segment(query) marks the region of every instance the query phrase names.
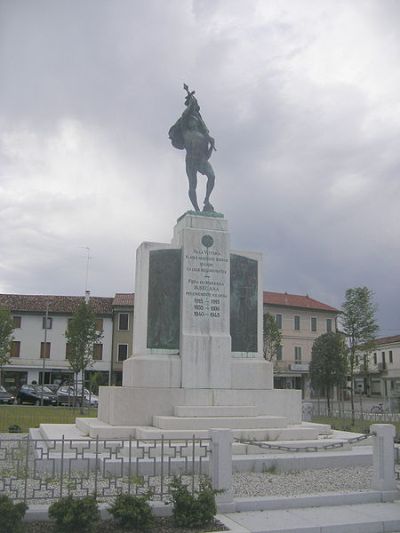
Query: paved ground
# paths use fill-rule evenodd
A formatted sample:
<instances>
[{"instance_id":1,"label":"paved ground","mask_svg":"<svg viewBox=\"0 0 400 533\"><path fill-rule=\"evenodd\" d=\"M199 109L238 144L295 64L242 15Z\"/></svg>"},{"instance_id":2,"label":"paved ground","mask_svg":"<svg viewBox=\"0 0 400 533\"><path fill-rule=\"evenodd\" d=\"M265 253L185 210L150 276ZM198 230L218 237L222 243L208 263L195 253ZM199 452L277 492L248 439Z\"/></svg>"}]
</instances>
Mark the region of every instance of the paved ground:
<instances>
[{"instance_id":1,"label":"paved ground","mask_svg":"<svg viewBox=\"0 0 400 533\"><path fill-rule=\"evenodd\" d=\"M232 533L361 533L384 533L400 531L400 501L389 503L375 503L340 506L331 506L296 509L280 510L258 511L227 514L217 517L230 528Z\"/></svg>"}]
</instances>

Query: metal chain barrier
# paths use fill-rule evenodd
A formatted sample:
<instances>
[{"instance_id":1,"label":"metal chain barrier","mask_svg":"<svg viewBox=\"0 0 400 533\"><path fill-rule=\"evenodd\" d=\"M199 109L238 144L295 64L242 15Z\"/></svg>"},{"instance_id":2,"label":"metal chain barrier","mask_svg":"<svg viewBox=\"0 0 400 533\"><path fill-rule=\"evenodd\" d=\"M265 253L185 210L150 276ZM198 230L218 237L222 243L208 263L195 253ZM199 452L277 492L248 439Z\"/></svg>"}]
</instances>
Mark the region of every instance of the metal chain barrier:
<instances>
[{"instance_id":1,"label":"metal chain barrier","mask_svg":"<svg viewBox=\"0 0 400 533\"><path fill-rule=\"evenodd\" d=\"M353 444L367 439L374 435L374 433L370 433L368 434L363 434L359 436L348 439L345 441L331 443L324 445L320 446L316 446L294 447L275 444L271 444L262 441L244 440L237 438L233 439L237 442L248 445L253 445L264 449L277 450L288 452L317 452L317 451L334 449L343 448L345 444Z\"/></svg>"}]
</instances>

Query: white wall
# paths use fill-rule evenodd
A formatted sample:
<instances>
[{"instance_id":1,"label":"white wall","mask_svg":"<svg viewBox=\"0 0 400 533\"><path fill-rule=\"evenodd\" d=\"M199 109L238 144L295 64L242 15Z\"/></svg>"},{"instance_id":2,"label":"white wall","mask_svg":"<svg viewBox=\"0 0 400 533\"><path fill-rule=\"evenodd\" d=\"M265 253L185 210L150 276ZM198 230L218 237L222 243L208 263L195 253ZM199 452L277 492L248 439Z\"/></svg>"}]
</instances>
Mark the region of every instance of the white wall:
<instances>
[{"instance_id":1,"label":"white wall","mask_svg":"<svg viewBox=\"0 0 400 533\"><path fill-rule=\"evenodd\" d=\"M45 332L42 328L43 314L33 314L13 313L17 316L21 316L21 328L15 329L13 333L14 340L21 342L19 358L11 358L11 365L6 366L9 370L25 367L42 368L43 361L40 357L40 350L41 342L44 342ZM53 318L52 325L52 329L47 329L47 342L51 342L50 358L46 360L46 367L57 369L69 369L69 364L65 357L66 351L66 343L65 334L70 316L49 314L49 317ZM103 345L103 357L102 361L95 361L91 369L101 371L109 371L111 363L112 337L112 317L103 318L103 338L101 341Z\"/></svg>"}]
</instances>

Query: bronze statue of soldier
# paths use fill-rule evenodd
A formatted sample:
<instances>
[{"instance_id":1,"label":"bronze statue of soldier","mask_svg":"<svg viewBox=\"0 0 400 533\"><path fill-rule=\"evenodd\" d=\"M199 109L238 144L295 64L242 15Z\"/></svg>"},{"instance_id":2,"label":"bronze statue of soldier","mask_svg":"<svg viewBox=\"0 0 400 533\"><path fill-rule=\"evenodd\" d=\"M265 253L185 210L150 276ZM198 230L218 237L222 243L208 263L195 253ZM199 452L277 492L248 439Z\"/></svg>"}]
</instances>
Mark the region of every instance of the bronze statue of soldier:
<instances>
[{"instance_id":1,"label":"bronze statue of soldier","mask_svg":"<svg viewBox=\"0 0 400 533\"><path fill-rule=\"evenodd\" d=\"M215 150L215 140L209 135L209 131L201 117L199 105L194 95L196 91L189 91L188 85L184 84L184 88L187 93L185 100L186 109L176 123L169 129L169 137L174 147L180 149L186 149L186 171L189 182L189 197L193 206L196 211L200 211L197 200L197 172L207 177L206 193L204 201L203 212L212 212L214 209L209 199L215 183L215 175L212 167L209 161L213 150Z\"/></svg>"}]
</instances>

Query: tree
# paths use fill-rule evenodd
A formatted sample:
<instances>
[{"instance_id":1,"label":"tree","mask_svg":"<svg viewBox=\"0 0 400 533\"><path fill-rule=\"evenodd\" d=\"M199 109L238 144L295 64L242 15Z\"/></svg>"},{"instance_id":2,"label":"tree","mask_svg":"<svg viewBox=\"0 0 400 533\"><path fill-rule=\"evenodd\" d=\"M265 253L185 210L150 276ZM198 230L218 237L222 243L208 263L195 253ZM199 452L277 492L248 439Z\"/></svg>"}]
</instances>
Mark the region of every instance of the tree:
<instances>
[{"instance_id":1,"label":"tree","mask_svg":"<svg viewBox=\"0 0 400 533\"><path fill-rule=\"evenodd\" d=\"M277 326L275 318L270 313L266 313L263 317L263 348L264 358L270 361L276 356L278 352L281 345L281 332Z\"/></svg>"},{"instance_id":2,"label":"tree","mask_svg":"<svg viewBox=\"0 0 400 533\"><path fill-rule=\"evenodd\" d=\"M340 386L345 383L347 371L347 352L344 335L336 332L330 332L322 335L315 339L312 349L312 357L310 365L310 375L312 387L326 397L328 409L328 413L330 413L330 396L334 386Z\"/></svg>"},{"instance_id":3,"label":"tree","mask_svg":"<svg viewBox=\"0 0 400 533\"><path fill-rule=\"evenodd\" d=\"M65 335L68 345L67 358L72 369L75 375L75 394L78 390L78 378L80 371L83 374L86 369L93 364L94 345L100 341L103 336L102 332L96 331L96 318L95 314L88 303L82 302L70 320ZM82 382L81 399L81 405L83 405L84 391L84 385Z\"/></svg>"},{"instance_id":4,"label":"tree","mask_svg":"<svg viewBox=\"0 0 400 533\"><path fill-rule=\"evenodd\" d=\"M374 293L366 287L347 288L345 295L345 302L343 303L342 322L343 331L346 336L349 349L348 352L348 366L351 385L350 393L351 397L352 423L354 424L355 415L354 400L354 373L359 363L359 353L360 347L365 354L371 351L376 334L379 328L375 318L375 315L377 307L373 300Z\"/></svg>"},{"instance_id":5,"label":"tree","mask_svg":"<svg viewBox=\"0 0 400 533\"><path fill-rule=\"evenodd\" d=\"M13 340L12 333L14 330L14 323L11 315L9 311L5 309L0 309L0 385L2 385L3 373L3 366L10 363L10 352L12 340Z\"/></svg>"}]
</instances>

